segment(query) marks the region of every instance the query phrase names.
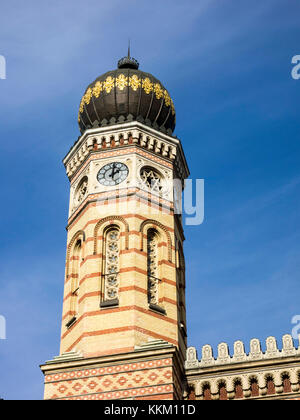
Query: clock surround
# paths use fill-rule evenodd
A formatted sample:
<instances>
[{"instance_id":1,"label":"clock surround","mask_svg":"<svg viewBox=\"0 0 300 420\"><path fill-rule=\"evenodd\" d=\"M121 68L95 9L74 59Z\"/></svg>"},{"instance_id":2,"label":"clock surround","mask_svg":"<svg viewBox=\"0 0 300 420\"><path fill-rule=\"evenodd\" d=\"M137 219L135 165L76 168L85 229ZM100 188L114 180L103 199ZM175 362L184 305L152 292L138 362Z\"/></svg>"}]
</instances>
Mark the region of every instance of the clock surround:
<instances>
[{"instance_id":1,"label":"clock surround","mask_svg":"<svg viewBox=\"0 0 300 420\"><path fill-rule=\"evenodd\" d=\"M129 171L128 166L125 164L121 162L112 162L106 164L99 170L97 174L97 178L98 182L104 186L115 186L123 182L128 177Z\"/></svg>"}]
</instances>

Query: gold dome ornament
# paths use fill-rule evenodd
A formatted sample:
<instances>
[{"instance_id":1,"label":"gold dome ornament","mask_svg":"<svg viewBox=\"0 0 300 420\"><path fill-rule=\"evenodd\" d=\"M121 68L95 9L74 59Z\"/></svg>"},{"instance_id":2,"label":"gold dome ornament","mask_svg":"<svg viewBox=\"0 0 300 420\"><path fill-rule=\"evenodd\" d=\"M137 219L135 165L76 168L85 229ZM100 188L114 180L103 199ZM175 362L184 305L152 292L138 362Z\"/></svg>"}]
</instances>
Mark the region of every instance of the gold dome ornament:
<instances>
[{"instance_id":1,"label":"gold dome ornament","mask_svg":"<svg viewBox=\"0 0 300 420\"><path fill-rule=\"evenodd\" d=\"M159 80L152 75L139 70L139 63L134 58L130 57L130 51L128 51L128 55L120 60L119 60L117 69L106 73L100 76L92 83L87 88L80 103L78 118L79 126L82 133L87 129L99 126L99 127L120 122L137 120L141 122L145 122L149 125L153 125L154 128L167 133L171 136L175 126L175 108L172 100L168 92Z\"/></svg>"}]
</instances>

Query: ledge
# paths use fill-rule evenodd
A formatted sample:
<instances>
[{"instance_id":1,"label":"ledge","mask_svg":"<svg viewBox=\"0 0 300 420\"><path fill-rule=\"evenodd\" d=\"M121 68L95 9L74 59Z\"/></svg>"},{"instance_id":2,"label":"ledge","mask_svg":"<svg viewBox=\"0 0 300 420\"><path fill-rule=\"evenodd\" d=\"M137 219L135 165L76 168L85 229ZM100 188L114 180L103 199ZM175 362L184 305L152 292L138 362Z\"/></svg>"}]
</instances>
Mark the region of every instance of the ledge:
<instances>
[{"instance_id":1,"label":"ledge","mask_svg":"<svg viewBox=\"0 0 300 420\"><path fill-rule=\"evenodd\" d=\"M119 302L118 298L115 299L107 301L104 301L100 302L100 308L104 308L115 307L119 306Z\"/></svg>"},{"instance_id":2,"label":"ledge","mask_svg":"<svg viewBox=\"0 0 300 420\"><path fill-rule=\"evenodd\" d=\"M150 302L149 307L149 309L159 313L163 315L166 315L166 310L160 306L155 304L151 304Z\"/></svg>"},{"instance_id":3,"label":"ledge","mask_svg":"<svg viewBox=\"0 0 300 420\"><path fill-rule=\"evenodd\" d=\"M77 316L73 316L66 324L66 327L69 328L75 323L77 318L75 317Z\"/></svg>"}]
</instances>

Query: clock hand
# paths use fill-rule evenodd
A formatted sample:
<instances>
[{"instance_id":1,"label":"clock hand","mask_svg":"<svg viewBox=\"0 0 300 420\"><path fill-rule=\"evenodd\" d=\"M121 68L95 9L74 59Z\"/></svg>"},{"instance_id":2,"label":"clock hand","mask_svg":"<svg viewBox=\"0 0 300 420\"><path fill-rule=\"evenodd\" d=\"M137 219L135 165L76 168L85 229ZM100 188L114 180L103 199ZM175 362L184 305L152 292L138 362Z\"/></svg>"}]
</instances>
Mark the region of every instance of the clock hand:
<instances>
[{"instance_id":1,"label":"clock hand","mask_svg":"<svg viewBox=\"0 0 300 420\"><path fill-rule=\"evenodd\" d=\"M117 168L113 176L113 180L114 179L114 175L115 175L119 174L120 170L121 169Z\"/></svg>"},{"instance_id":2,"label":"clock hand","mask_svg":"<svg viewBox=\"0 0 300 420\"><path fill-rule=\"evenodd\" d=\"M115 163L113 163L112 172L112 180L113 180L115 172Z\"/></svg>"}]
</instances>

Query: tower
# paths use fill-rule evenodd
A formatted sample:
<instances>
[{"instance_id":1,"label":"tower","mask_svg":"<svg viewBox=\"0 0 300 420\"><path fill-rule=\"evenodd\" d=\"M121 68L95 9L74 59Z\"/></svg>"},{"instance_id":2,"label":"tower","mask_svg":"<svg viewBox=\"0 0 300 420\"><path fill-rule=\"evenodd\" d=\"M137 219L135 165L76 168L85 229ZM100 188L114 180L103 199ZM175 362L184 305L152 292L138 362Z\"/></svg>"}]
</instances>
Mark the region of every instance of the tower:
<instances>
[{"instance_id":1,"label":"tower","mask_svg":"<svg viewBox=\"0 0 300 420\"><path fill-rule=\"evenodd\" d=\"M129 55L118 62L118 69L105 73L87 87L80 104L78 119L81 135L63 160L70 183L70 200L67 233L66 273L64 290L60 355L41 366L45 379L45 398L108 399L130 398L141 399L181 399L183 394L184 363L186 348L185 284L183 244L184 238L180 214L176 214L175 208L174 178L180 185L189 174L180 140L172 134L175 126L175 109L171 97L160 81L150 74L139 70L139 63Z\"/></svg>"}]
</instances>

